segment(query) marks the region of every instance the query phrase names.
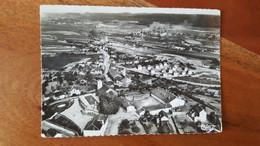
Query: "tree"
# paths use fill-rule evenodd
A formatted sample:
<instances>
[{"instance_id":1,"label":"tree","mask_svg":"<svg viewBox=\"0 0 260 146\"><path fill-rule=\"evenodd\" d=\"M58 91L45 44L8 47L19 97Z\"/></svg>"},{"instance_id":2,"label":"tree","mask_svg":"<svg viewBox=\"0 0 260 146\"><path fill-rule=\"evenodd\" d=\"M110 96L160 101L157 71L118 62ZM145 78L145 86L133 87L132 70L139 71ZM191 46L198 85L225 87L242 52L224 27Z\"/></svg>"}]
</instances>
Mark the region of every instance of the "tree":
<instances>
[{"instance_id":1,"label":"tree","mask_svg":"<svg viewBox=\"0 0 260 146\"><path fill-rule=\"evenodd\" d=\"M52 73L49 73L49 81L52 77Z\"/></svg>"},{"instance_id":2,"label":"tree","mask_svg":"<svg viewBox=\"0 0 260 146\"><path fill-rule=\"evenodd\" d=\"M89 37L91 37L92 39L96 39L94 38L98 37L98 32L94 29L93 29L89 31Z\"/></svg>"},{"instance_id":3,"label":"tree","mask_svg":"<svg viewBox=\"0 0 260 146\"><path fill-rule=\"evenodd\" d=\"M172 114L173 113L172 110L169 110L169 114Z\"/></svg>"},{"instance_id":4,"label":"tree","mask_svg":"<svg viewBox=\"0 0 260 146\"><path fill-rule=\"evenodd\" d=\"M214 65L210 65L209 69L216 69L216 66Z\"/></svg>"},{"instance_id":5,"label":"tree","mask_svg":"<svg viewBox=\"0 0 260 146\"><path fill-rule=\"evenodd\" d=\"M47 130L46 134L47 132L47 137L54 137L57 133L57 131L53 129L51 129Z\"/></svg>"},{"instance_id":6,"label":"tree","mask_svg":"<svg viewBox=\"0 0 260 146\"><path fill-rule=\"evenodd\" d=\"M137 126L135 125L131 127L132 131L136 133L140 132L140 128Z\"/></svg>"},{"instance_id":7,"label":"tree","mask_svg":"<svg viewBox=\"0 0 260 146\"><path fill-rule=\"evenodd\" d=\"M211 64L215 65L219 65L220 63L218 59L213 59L211 62Z\"/></svg>"},{"instance_id":8,"label":"tree","mask_svg":"<svg viewBox=\"0 0 260 146\"><path fill-rule=\"evenodd\" d=\"M150 112L146 110L145 109L144 117L148 118L146 117L150 116Z\"/></svg>"},{"instance_id":9,"label":"tree","mask_svg":"<svg viewBox=\"0 0 260 146\"><path fill-rule=\"evenodd\" d=\"M121 124L122 124L122 126L126 129L130 128L130 120L129 122L126 118L125 120L123 120Z\"/></svg>"},{"instance_id":10,"label":"tree","mask_svg":"<svg viewBox=\"0 0 260 146\"><path fill-rule=\"evenodd\" d=\"M73 82L71 81L70 80L68 84L70 85L73 85Z\"/></svg>"},{"instance_id":11,"label":"tree","mask_svg":"<svg viewBox=\"0 0 260 146\"><path fill-rule=\"evenodd\" d=\"M215 125L216 125L220 124L219 119L219 117L214 113L216 112L212 112L208 115L207 116L208 121Z\"/></svg>"},{"instance_id":12,"label":"tree","mask_svg":"<svg viewBox=\"0 0 260 146\"><path fill-rule=\"evenodd\" d=\"M84 68L81 66L79 66L78 69L81 70Z\"/></svg>"},{"instance_id":13,"label":"tree","mask_svg":"<svg viewBox=\"0 0 260 146\"><path fill-rule=\"evenodd\" d=\"M48 81L45 81L42 85L42 95L44 95L46 91L46 87L48 86Z\"/></svg>"},{"instance_id":14,"label":"tree","mask_svg":"<svg viewBox=\"0 0 260 146\"><path fill-rule=\"evenodd\" d=\"M118 127L118 129L119 133L124 130L124 128L122 124L121 123Z\"/></svg>"},{"instance_id":15,"label":"tree","mask_svg":"<svg viewBox=\"0 0 260 146\"><path fill-rule=\"evenodd\" d=\"M57 74L57 79L60 85L61 84L63 83L63 80L60 73Z\"/></svg>"},{"instance_id":16,"label":"tree","mask_svg":"<svg viewBox=\"0 0 260 146\"><path fill-rule=\"evenodd\" d=\"M100 113L107 114L108 114L108 115L117 113L119 109L119 104L117 100L113 100L109 101L106 97L102 97L101 99L100 97L100 104L99 102L100 108Z\"/></svg>"},{"instance_id":17,"label":"tree","mask_svg":"<svg viewBox=\"0 0 260 146\"><path fill-rule=\"evenodd\" d=\"M118 133L120 134L133 134L128 130L123 130Z\"/></svg>"}]
</instances>

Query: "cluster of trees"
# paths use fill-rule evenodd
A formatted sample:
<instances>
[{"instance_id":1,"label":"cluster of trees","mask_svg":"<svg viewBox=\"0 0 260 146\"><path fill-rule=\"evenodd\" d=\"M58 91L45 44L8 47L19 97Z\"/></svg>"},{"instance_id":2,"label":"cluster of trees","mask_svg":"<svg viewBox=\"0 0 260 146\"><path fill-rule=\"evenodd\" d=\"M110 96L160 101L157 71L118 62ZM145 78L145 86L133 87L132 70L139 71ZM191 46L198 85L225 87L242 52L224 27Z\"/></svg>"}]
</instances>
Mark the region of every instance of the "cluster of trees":
<instances>
[{"instance_id":1,"label":"cluster of trees","mask_svg":"<svg viewBox=\"0 0 260 146\"><path fill-rule=\"evenodd\" d=\"M108 115L112 114L116 114L118 112L120 105L119 101L115 98L113 98L105 96L101 96L99 105L99 109L100 113Z\"/></svg>"},{"instance_id":2,"label":"cluster of trees","mask_svg":"<svg viewBox=\"0 0 260 146\"><path fill-rule=\"evenodd\" d=\"M219 116L214 113L216 112L211 112L208 116L207 114L207 118L209 122L217 126L220 126L221 122L220 124Z\"/></svg>"},{"instance_id":3,"label":"cluster of trees","mask_svg":"<svg viewBox=\"0 0 260 146\"><path fill-rule=\"evenodd\" d=\"M220 66L220 61L216 59L213 59L211 62L211 64L209 68L211 69L215 69Z\"/></svg>"},{"instance_id":4,"label":"cluster of trees","mask_svg":"<svg viewBox=\"0 0 260 146\"><path fill-rule=\"evenodd\" d=\"M126 134L139 133L140 131L140 129L133 120L133 122L128 121L130 120L124 119L121 123L118 128L118 133L121 134Z\"/></svg>"},{"instance_id":5,"label":"cluster of trees","mask_svg":"<svg viewBox=\"0 0 260 146\"><path fill-rule=\"evenodd\" d=\"M167 124L162 124L160 125L159 125L158 129L158 133L172 133L172 131Z\"/></svg>"}]
</instances>

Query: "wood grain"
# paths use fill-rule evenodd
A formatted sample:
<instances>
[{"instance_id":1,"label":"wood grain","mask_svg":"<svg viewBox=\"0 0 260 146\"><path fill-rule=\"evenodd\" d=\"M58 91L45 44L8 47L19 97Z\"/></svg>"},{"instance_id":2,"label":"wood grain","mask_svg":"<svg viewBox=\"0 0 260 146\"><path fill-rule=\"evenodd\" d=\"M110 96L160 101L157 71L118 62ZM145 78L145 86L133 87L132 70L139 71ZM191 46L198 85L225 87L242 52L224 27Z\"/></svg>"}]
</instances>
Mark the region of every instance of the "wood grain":
<instances>
[{"instance_id":1,"label":"wood grain","mask_svg":"<svg viewBox=\"0 0 260 146\"><path fill-rule=\"evenodd\" d=\"M209 145L260 145L259 136L260 138L260 107L260 56L251 52L244 48L236 44L226 39L222 38L221 59L222 97L223 123L224 129L223 133L217 134L174 135L130 136L111 136L99 137L77 138L65 138L57 139L41 138L40 133L40 126L41 118L40 114L41 96L41 83L40 78L41 74L40 49L40 37L39 4L67 4L90 5L136 6L154 6L146 2L135 0L130 1L116 0L102 0L97 2L93 0L80 1L70 0L66 1L60 0L51 0L47 1L35 0L26 0L20 1L10 0L0 1L0 104L0 145L112 145ZM225 29L225 24L222 33Z\"/></svg>"}]
</instances>

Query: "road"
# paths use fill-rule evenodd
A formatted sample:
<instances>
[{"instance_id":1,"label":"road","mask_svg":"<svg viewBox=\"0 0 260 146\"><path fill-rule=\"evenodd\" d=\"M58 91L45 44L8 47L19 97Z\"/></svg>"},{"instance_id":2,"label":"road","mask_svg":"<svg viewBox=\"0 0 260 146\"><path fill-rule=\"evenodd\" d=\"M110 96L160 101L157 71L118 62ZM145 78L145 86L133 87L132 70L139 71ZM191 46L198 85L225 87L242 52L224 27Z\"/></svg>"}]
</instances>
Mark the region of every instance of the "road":
<instances>
[{"instance_id":1,"label":"road","mask_svg":"<svg viewBox=\"0 0 260 146\"><path fill-rule=\"evenodd\" d=\"M108 81L112 80L108 77L108 71L110 67L109 58L110 58L109 54L105 51L104 50L100 50L103 54L104 58L104 62L103 63L105 67L104 75L106 80Z\"/></svg>"},{"instance_id":2,"label":"road","mask_svg":"<svg viewBox=\"0 0 260 146\"><path fill-rule=\"evenodd\" d=\"M55 101L49 104L49 106L62 102L72 100L70 99L75 99L81 97L79 96L84 96L91 95L89 93L87 94L76 96L68 97L64 99L61 99L57 101Z\"/></svg>"}]
</instances>

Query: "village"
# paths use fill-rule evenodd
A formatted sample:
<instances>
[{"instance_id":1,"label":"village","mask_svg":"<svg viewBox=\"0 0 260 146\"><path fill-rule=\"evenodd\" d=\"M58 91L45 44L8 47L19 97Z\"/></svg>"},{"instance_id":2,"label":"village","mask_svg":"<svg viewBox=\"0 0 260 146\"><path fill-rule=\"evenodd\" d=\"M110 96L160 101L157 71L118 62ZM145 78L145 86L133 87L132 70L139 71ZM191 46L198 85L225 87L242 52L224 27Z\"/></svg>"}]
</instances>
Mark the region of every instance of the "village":
<instances>
[{"instance_id":1,"label":"village","mask_svg":"<svg viewBox=\"0 0 260 146\"><path fill-rule=\"evenodd\" d=\"M58 32L45 34L42 41L48 45L44 46L44 57L52 57L58 54L65 55L82 55L83 57L77 61L73 61L57 69L45 67L42 71L42 137L49 137L94 136L136 134L174 134L197 133L211 133L222 131L221 119L220 94L220 83L219 60L215 57L217 49L211 49L210 43L206 43L205 40L213 43L218 41L215 34L199 34L176 32L170 32L171 27L161 24L153 24L149 27L143 29L123 31L118 36L119 30L111 28L109 32L97 33L106 24L89 21L85 22L80 21L76 23L75 19L71 25L86 25L90 23L98 24L95 32L68 33L67 30ZM69 24L66 18L62 19L46 20L45 23L57 26ZM49 50L48 42L55 40L57 51ZM78 38L84 35L88 35L86 39ZM202 54L210 52L214 55L213 56ZM166 40L167 37L173 38L177 40ZM62 49L58 49L57 45L61 45ZM199 49L202 53L196 53Z\"/></svg>"}]
</instances>

